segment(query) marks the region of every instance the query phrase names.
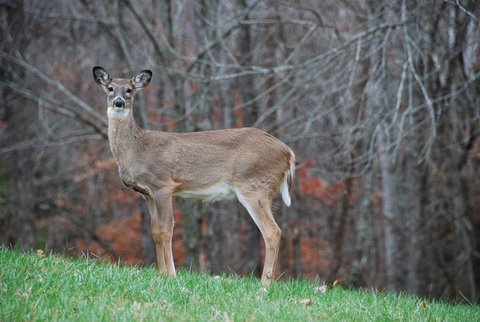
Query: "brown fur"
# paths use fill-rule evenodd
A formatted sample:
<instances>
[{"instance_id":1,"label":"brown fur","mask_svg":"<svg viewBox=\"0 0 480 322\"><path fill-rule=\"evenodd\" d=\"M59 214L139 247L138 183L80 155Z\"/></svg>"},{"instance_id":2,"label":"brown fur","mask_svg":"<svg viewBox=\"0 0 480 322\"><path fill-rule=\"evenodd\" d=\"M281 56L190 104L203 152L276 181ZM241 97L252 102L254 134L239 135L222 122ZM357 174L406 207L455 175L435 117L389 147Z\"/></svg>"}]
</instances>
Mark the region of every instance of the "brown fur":
<instances>
[{"instance_id":1,"label":"brown fur","mask_svg":"<svg viewBox=\"0 0 480 322\"><path fill-rule=\"evenodd\" d=\"M200 195L226 190L225 195L232 190L247 209L259 227L266 243L266 255L262 281L263 285L269 285L274 278L281 232L271 213L271 201L279 192L284 180L290 187L293 176L293 167L295 156L289 147L274 137L260 130L252 128L244 128L188 133L172 133L145 130L138 127L133 116L133 98L136 91L149 83L152 72L144 71L129 79L113 79L100 67L94 67L94 78L107 93L107 106L109 113L109 126L108 131L111 150L117 161L120 176L125 185L140 193L146 200L151 216L152 234L156 245L157 261L157 268L171 276L175 275L171 245L173 226L172 197L178 195L195 195L198 191ZM121 109L114 106L114 101L119 98L126 103Z\"/></svg>"}]
</instances>

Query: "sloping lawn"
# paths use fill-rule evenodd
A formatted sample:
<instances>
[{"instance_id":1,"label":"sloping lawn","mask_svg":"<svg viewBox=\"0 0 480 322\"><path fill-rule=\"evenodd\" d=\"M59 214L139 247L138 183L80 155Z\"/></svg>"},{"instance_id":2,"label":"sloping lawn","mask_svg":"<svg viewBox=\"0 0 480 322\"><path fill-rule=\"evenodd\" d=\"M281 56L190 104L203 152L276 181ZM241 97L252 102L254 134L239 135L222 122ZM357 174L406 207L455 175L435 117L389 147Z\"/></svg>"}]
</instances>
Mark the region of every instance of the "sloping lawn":
<instances>
[{"instance_id":1,"label":"sloping lawn","mask_svg":"<svg viewBox=\"0 0 480 322\"><path fill-rule=\"evenodd\" d=\"M176 321L203 321L208 320L231 321L341 321L349 320L362 321L480 321L480 306L456 305L387 293L347 290L337 287L328 290L319 282L298 281L274 283L268 291L262 290L258 280L251 278L222 276L218 277L179 270L177 279L165 278L157 275L154 269L143 269L110 265L89 260L73 260L55 256L45 256L41 251L37 254L24 254L0 248L0 321L48 320L113 321L167 320Z\"/></svg>"}]
</instances>

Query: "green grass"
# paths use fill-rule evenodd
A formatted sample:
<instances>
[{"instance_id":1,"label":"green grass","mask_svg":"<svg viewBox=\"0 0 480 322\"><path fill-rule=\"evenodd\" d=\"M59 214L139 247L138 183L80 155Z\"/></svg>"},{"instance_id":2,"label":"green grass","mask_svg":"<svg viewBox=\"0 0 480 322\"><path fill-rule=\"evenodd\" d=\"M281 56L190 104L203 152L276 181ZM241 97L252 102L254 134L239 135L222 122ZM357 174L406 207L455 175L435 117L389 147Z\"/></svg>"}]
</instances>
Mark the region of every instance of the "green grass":
<instances>
[{"instance_id":1,"label":"green grass","mask_svg":"<svg viewBox=\"0 0 480 322\"><path fill-rule=\"evenodd\" d=\"M35 254L24 254L0 248L0 321L48 320L113 321L156 321L160 320L183 321L211 320L230 321L342 321L346 320L363 321L390 321L394 320L415 321L480 321L480 306L457 305L386 293L347 290L337 287L323 292L319 289L320 283L305 281L279 282L272 285L268 291L262 291L258 279L225 276L218 277L179 270L177 279L165 278L157 275L154 269L143 269L110 265L89 260L73 260L55 256L46 256Z\"/></svg>"}]
</instances>

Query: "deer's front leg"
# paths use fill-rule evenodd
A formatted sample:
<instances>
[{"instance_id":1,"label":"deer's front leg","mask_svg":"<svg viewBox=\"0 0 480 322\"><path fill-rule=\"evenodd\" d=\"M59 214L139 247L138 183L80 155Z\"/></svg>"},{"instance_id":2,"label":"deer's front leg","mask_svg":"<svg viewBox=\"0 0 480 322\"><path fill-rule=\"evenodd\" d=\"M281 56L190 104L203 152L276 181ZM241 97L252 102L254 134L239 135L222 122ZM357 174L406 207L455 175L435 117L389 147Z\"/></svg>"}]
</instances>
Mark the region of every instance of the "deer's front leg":
<instances>
[{"instance_id":1,"label":"deer's front leg","mask_svg":"<svg viewBox=\"0 0 480 322\"><path fill-rule=\"evenodd\" d=\"M162 272L164 267L168 276L176 276L173 257L172 246L172 240L174 224L172 202L172 194L167 194L157 193L154 198L154 205L156 209L156 216L152 216L151 223L152 235L155 243L157 258L157 269Z\"/></svg>"},{"instance_id":2,"label":"deer's front leg","mask_svg":"<svg viewBox=\"0 0 480 322\"><path fill-rule=\"evenodd\" d=\"M152 197L148 195L144 195L148 208L150 216L150 221L151 231L155 246L156 256L156 267L159 273L166 273L165 260L161 237L159 228L160 226L158 222L158 215L156 206L154 201Z\"/></svg>"}]
</instances>

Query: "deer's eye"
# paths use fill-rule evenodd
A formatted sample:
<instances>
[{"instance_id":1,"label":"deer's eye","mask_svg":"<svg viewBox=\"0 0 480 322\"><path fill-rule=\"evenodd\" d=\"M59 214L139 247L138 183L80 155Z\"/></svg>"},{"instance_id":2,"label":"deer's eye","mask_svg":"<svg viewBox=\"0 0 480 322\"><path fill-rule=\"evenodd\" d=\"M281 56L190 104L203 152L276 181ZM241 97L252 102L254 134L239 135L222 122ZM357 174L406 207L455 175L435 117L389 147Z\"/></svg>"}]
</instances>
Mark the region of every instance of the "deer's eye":
<instances>
[{"instance_id":1,"label":"deer's eye","mask_svg":"<svg viewBox=\"0 0 480 322\"><path fill-rule=\"evenodd\" d=\"M126 90L127 95L128 93L129 95L132 91L132 89L128 88Z\"/></svg>"},{"instance_id":2,"label":"deer's eye","mask_svg":"<svg viewBox=\"0 0 480 322\"><path fill-rule=\"evenodd\" d=\"M113 92L113 87L108 87L109 92Z\"/></svg>"}]
</instances>

